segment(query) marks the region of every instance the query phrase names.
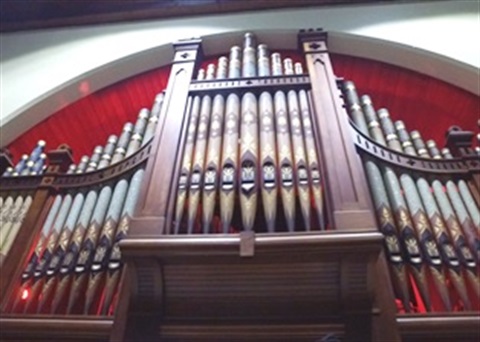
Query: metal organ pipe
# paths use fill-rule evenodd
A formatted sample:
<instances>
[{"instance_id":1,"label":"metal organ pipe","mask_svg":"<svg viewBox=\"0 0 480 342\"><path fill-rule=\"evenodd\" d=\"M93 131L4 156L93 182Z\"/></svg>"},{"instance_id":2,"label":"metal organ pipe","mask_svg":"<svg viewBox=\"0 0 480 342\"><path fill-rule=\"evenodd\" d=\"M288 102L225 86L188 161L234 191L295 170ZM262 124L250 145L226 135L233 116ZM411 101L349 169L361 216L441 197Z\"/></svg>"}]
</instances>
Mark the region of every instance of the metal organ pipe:
<instances>
[{"instance_id":1,"label":"metal organ pipe","mask_svg":"<svg viewBox=\"0 0 480 342\"><path fill-rule=\"evenodd\" d=\"M471 288L475 288L478 297L479 282L476 272L476 262L469 250L450 202L456 202L460 209L465 208L459 196L455 198L458 193L452 180L447 180L447 193L445 193L443 184L436 178L431 183L420 175L413 177L410 173L402 172L397 180L396 173L387 166L383 166L386 186L390 200L396 211L407 204L409 208L402 217L398 217L397 222L401 239L405 243L405 251L410 260L416 255L411 255L413 234L405 235L405 230L401 228L402 221L408 222L411 214L413 226L418 236L418 243L423 252L416 253L420 263L429 265L430 278L440 296L444 310L451 311L453 307L447 287L445 271L463 303L463 307L468 310L472 308L465 281L469 282ZM435 143L431 140L424 143L418 131L414 131L410 134L406 131L404 123L400 121L392 123L387 109L381 109L377 112L381 122L376 121L375 113L369 96L362 96L362 107L366 122L362 118L354 85L350 82L345 82L343 87L350 114L358 128L381 144L404 153L425 158L441 158ZM379 196L382 191L380 169L370 157L364 155L365 167L379 219L380 228L386 237L386 245L392 272L394 287L405 306L408 298L404 282L408 283L407 279L398 272L399 258L394 258L397 248L393 243L397 238L394 231L386 229L384 224L386 215L382 215L378 207L389 204ZM427 278L417 275L415 279L424 300L428 294L426 288L421 291ZM459 216L467 220L466 210ZM402 204L402 192L407 202ZM464 269L466 273L465 280L463 276Z\"/></svg>"},{"instance_id":2,"label":"metal organ pipe","mask_svg":"<svg viewBox=\"0 0 480 342\"><path fill-rule=\"evenodd\" d=\"M126 235L129 220L132 216L139 193L144 171L139 169L133 173L122 178L92 187L68 190L55 196L44 223L39 238L22 275L22 282L10 301L10 309L14 312L62 313L107 314L112 306L113 296L117 289L121 265L118 247L118 242ZM165 94L159 93L156 98L151 112L143 108L134 127L131 123L125 125L120 140L114 135L110 136L105 147L97 146L94 150L92 156L83 156L77 166L71 164L67 173L76 174L94 171L108 166L134 153L153 136ZM42 169L45 157L39 150L40 144L32 154L36 159L29 172ZM17 171L22 172L31 158L24 158ZM20 299L24 290L30 291L28 300ZM14 198L4 201L2 195L2 214L5 204L13 203ZM101 282L108 283L105 289L98 287Z\"/></svg>"},{"instance_id":3,"label":"metal organ pipe","mask_svg":"<svg viewBox=\"0 0 480 342\"><path fill-rule=\"evenodd\" d=\"M233 91L229 94L200 93L191 95L192 103L178 182L173 234L245 231L258 230L257 223L264 219L266 232L325 229L322 183L313 133L310 106L306 90L291 90L287 94L281 91L263 91L258 94L250 92L237 92ZM286 76L303 74L302 63L294 63L289 57L282 61L279 53L270 54L265 44L256 45L254 35L247 33L244 38L243 50L237 46L231 47L229 58L219 57L215 79L226 79L280 76ZM212 79L214 67L210 64L206 71L199 69L196 82ZM286 223L286 227L276 226L279 207ZM295 218L297 204L300 209L303 220ZM214 217L219 210L219 221Z\"/></svg>"}]
</instances>

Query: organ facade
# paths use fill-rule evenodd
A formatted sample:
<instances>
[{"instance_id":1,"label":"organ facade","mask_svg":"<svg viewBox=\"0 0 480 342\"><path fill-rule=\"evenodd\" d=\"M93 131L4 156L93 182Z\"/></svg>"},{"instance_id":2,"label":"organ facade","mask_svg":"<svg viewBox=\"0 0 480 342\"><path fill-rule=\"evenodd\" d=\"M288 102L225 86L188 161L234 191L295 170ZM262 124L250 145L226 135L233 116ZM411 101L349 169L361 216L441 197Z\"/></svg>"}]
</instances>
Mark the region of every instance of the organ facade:
<instances>
[{"instance_id":1,"label":"organ facade","mask_svg":"<svg viewBox=\"0 0 480 342\"><path fill-rule=\"evenodd\" d=\"M223 341L242 340L277 341L422 341L427 339L474 341L478 339L480 288L478 270L480 205L478 152L472 146L473 133L454 128L448 134L448 148L440 149L433 140L424 142L419 131L409 131L401 121L392 122L387 109L376 110L368 94L358 94L354 82L336 77L330 61L325 31L308 30L298 33L298 62L269 49L251 33L245 34L242 46L226 47L223 56L205 65L200 38L176 42L167 89L160 91L150 109L140 110L136 124L126 123L118 137L114 135L74 166L67 145L47 152L43 141L13 166L6 152L1 155L1 306L0 327L3 340L120 341Z\"/></svg>"}]
</instances>

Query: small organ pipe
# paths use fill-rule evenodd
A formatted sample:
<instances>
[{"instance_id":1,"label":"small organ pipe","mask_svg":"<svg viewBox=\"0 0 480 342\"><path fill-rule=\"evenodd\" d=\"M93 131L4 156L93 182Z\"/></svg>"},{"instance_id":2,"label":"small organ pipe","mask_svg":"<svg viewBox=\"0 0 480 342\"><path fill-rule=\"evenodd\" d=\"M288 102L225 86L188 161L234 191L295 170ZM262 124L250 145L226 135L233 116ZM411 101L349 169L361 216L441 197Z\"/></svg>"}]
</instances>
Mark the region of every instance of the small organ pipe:
<instances>
[{"instance_id":1,"label":"small organ pipe","mask_svg":"<svg viewBox=\"0 0 480 342\"><path fill-rule=\"evenodd\" d=\"M145 130L143 141L141 146L143 146L152 139L153 135L154 135L157 124L162 106L163 106L164 97L164 93L163 92L159 94L155 97L155 102L150 112L150 116L148 120L147 126Z\"/></svg>"},{"instance_id":2,"label":"small organ pipe","mask_svg":"<svg viewBox=\"0 0 480 342\"><path fill-rule=\"evenodd\" d=\"M77 166L75 172L75 173L79 174L85 172L87 169L89 161L89 157L85 155L81 157L80 162Z\"/></svg>"},{"instance_id":3,"label":"small organ pipe","mask_svg":"<svg viewBox=\"0 0 480 342\"><path fill-rule=\"evenodd\" d=\"M259 44L257 48L257 54L258 58L257 62L258 66L258 76L261 77L265 77L270 76L271 72L270 71L270 59L269 52L268 48L266 44Z\"/></svg>"},{"instance_id":4,"label":"small organ pipe","mask_svg":"<svg viewBox=\"0 0 480 342\"><path fill-rule=\"evenodd\" d=\"M228 74L228 78L232 79L235 78L239 78L241 77L242 69L242 63L241 59L242 59L240 47L236 46L232 46L230 50L229 63Z\"/></svg>"},{"instance_id":5,"label":"small organ pipe","mask_svg":"<svg viewBox=\"0 0 480 342\"><path fill-rule=\"evenodd\" d=\"M126 123L123 128L122 132L119 139L118 139L116 147L112 157L111 162L110 164L114 164L118 162L124 158L126 153L126 152L134 127L132 123Z\"/></svg>"},{"instance_id":6,"label":"small organ pipe","mask_svg":"<svg viewBox=\"0 0 480 342\"><path fill-rule=\"evenodd\" d=\"M256 96L252 93L248 92L243 95L241 103L241 124L240 157L240 204L243 227L245 231L251 231L255 220L257 205L257 194L258 188L257 179L258 141L258 106Z\"/></svg>"},{"instance_id":7,"label":"small organ pipe","mask_svg":"<svg viewBox=\"0 0 480 342\"><path fill-rule=\"evenodd\" d=\"M312 192L320 228L321 230L325 230L325 220L323 210L323 195L322 182L320 172L320 166L315 144L312 123L312 118L309 106L308 97L305 90L300 90L298 94L299 96L299 102L302 120L308 166L311 177L311 188Z\"/></svg>"},{"instance_id":8,"label":"small organ pipe","mask_svg":"<svg viewBox=\"0 0 480 342\"><path fill-rule=\"evenodd\" d=\"M222 161L220 193L220 213L223 229L223 233L228 233L234 210L234 204L237 184L238 164L238 147L239 130L240 108L240 100L237 94L231 94L227 96L226 107L222 153Z\"/></svg>"},{"instance_id":9,"label":"small organ pipe","mask_svg":"<svg viewBox=\"0 0 480 342\"><path fill-rule=\"evenodd\" d=\"M207 66L206 76L205 79L207 80L211 80L215 79L215 72L216 68L215 64L211 63Z\"/></svg>"},{"instance_id":10,"label":"small organ pipe","mask_svg":"<svg viewBox=\"0 0 480 342\"><path fill-rule=\"evenodd\" d=\"M46 165L45 164L47 159L47 155L44 153L42 153L34 164L30 172L30 175L38 175L43 173L45 169Z\"/></svg>"},{"instance_id":11,"label":"small organ pipe","mask_svg":"<svg viewBox=\"0 0 480 342\"><path fill-rule=\"evenodd\" d=\"M303 216L305 227L307 231L311 230L310 195L310 191L309 186L310 182L310 178L308 170L304 142L304 138L297 93L293 89L287 93L288 103L288 108L290 123L294 162L296 179L296 187L300 203L300 205Z\"/></svg>"},{"instance_id":12,"label":"small organ pipe","mask_svg":"<svg viewBox=\"0 0 480 342\"><path fill-rule=\"evenodd\" d=\"M256 65L257 61L256 54L256 38L254 34L250 33L246 33L244 36L243 54L242 65L242 77L253 77L257 76L257 72Z\"/></svg>"},{"instance_id":13,"label":"small organ pipe","mask_svg":"<svg viewBox=\"0 0 480 342\"><path fill-rule=\"evenodd\" d=\"M142 145L142 141L147 125L147 121L149 117L150 113L148 109L143 108L139 113L136 123L134 127L133 132L127 147L125 157L128 157L138 150Z\"/></svg>"},{"instance_id":14,"label":"small organ pipe","mask_svg":"<svg viewBox=\"0 0 480 342\"><path fill-rule=\"evenodd\" d=\"M205 80L206 76L206 74L205 69L201 68L198 71L197 77L197 81L201 81Z\"/></svg>"},{"instance_id":15,"label":"small organ pipe","mask_svg":"<svg viewBox=\"0 0 480 342\"><path fill-rule=\"evenodd\" d=\"M294 70L293 62L291 58L285 58L283 62L284 64L284 71L285 75L292 75L295 73Z\"/></svg>"},{"instance_id":16,"label":"small organ pipe","mask_svg":"<svg viewBox=\"0 0 480 342\"><path fill-rule=\"evenodd\" d=\"M260 145L261 191L265 217L268 232L274 232L275 228L277 203L278 184L277 173L277 162L275 150L276 145L275 136L275 130L273 112L273 99L269 92L264 92L260 94L259 103L259 119L260 141Z\"/></svg>"},{"instance_id":17,"label":"small organ pipe","mask_svg":"<svg viewBox=\"0 0 480 342\"><path fill-rule=\"evenodd\" d=\"M303 75L304 73L302 64L300 62L296 62L294 65L294 70L296 75Z\"/></svg>"},{"instance_id":18,"label":"small organ pipe","mask_svg":"<svg viewBox=\"0 0 480 342\"><path fill-rule=\"evenodd\" d=\"M402 149L404 153L411 155L416 155L416 152L409 134L406 129L404 124L403 121L398 120L394 123L396 128L397 134L401 143Z\"/></svg>"},{"instance_id":19,"label":"small organ pipe","mask_svg":"<svg viewBox=\"0 0 480 342\"><path fill-rule=\"evenodd\" d=\"M189 197L187 230L189 234L193 233L194 226L197 215L197 211L200 199L202 181L204 176L204 167L205 153L207 146L208 131L210 120L212 101L210 96L206 95L202 98L201 105L200 114L194 156L191 177L189 188L188 199Z\"/></svg>"},{"instance_id":20,"label":"small organ pipe","mask_svg":"<svg viewBox=\"0 0 480 342\"><path fill-rule=\"evenodd\" d=\"M101 146L96 146L94 149L92 156L90 157L88 165L85 171L86 172L88 172L96 170L100 161L103 151L103 147Z\"/></svg>"},{"instance_id":21,"label":"small organ pipe","mask_svg":"<svg viewBox=\"0 0 480 342\"><path fill-rule=\"evenodd\" d=\"M428 149L429 153L432 157L434 159L442 159L442 157L439 150L436 145L435 141L431 140L427 140L426 145Z\"/></svg>"},{"instance_id":22,"label":"small organ pipe","mask_svg":"<svg viewBox=\"0 0 480 342\"><path fill-rule=\"evenodd\" d=\"M295 194L294 183L293 160L289 124L287 104L285 93L281 91L277 91L274 95L274 101L276 128L276 136L278 157L278 161L280 168L280 178L281 183L280 190L283 207L288 230L293 233L295 226Z\"/></svg>"},{"instance_id":23,"label":"small organ pipe","mask_svg":"<svg viewBox=\"0 0 480 342\"><path fill-rule=\"evenodd\" d=\"M101 159L97 167L99 169L105 168L111 164L112 157L116 146L118 141L118 137L115 135L110 135L105 146L103 150L103 155L102 153Z\"/></svg>"},{"instance_id":24,"label":"small organ pipe","mask_svg":"<svg viewBox=\"0 0 480 342\"><path fill-rule=\"evenodd\" d=\"M423 141L420 132L415 130L410 133L411 138L416 151L419 156L425 158L430 158L430 156L428 152L427 147Z\"/></svg>"},{"instance_id":25,"label":"small organ pipe","mask_svg":"<svg viewBox=\"0 0 480 342\"><path fill-rule=\"evenodd\" d=\"M226 79L228 74L228 58L224 56L223 56L218 59L218 61L216 73L216 79Z\"/></svg>"},{"instance_id":26,"label":"small organ pipe","mask_svg":"<svg viewBox=\"0 0 480 342\"><path fill-rule=\"evenodd\" d=\"M12 173L12 176L17 176L21 174L27 163L29 159L29 157L27 154L23 154L21 157L20 161L16 164Z\"/></svg>"},{"instance_id":27,"label":"small organ pipe","mask_svg":"<svg viewBox=\"0 0 480 342\"><path fill-rule=\"evenodd\" d=\"M361 98L362 108L364 115L365 120L368 126L368 131L370 136L377 142L383 145L387 145L374 108L371 100L368 95L362 95Z\"/></svg>"},{"instance_id":28,"label":"small organ pipe","mask_svg":"<svg viewBox=\"0 0 480 342\"><path fill-rule=\"evenodd\" d=\"M210 230L211 220L212 220L215 206L215 202L218 185L220 162L220 153L221 149L225 106L225 101L223 96L219 94L216 94L213 100L212 111L210 121L210 125L206 155L204 173L202 205L203 231L206 235Z\"/></svg>"},{"instance_id":29,"label":"small organ pipe","mask_svg":"<svg viewBox=\"0 0 480 342\"><path fill-rule=\"evenodd\" d=\"M395 127L391 119L390 120L390 115L387 109L383 108L378 110L378 116L380 120L380 124L385 136L386 144L391 148L395 150L400 151L402 148L401 144L396 133Z\"/></svg>"},{"instance_id":30,"label":"small organ pipe","mask_svg":"<svg viewBox=\"0 0 480 342\"><path fill-rule=\"evenodd\" d=\"M282 76L283 74L282 60L281 57L280 53L272 53L271 56L271 60L272 76Z\"/></svg>"}]
</instances>

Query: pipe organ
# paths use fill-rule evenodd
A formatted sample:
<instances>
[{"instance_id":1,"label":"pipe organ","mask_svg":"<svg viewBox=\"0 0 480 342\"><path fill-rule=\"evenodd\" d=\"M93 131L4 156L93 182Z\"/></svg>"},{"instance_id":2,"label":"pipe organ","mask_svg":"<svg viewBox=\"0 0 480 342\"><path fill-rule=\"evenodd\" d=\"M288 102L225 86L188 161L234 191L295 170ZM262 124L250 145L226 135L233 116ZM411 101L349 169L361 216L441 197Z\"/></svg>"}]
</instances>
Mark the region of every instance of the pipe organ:
<instances>
[{"instance_id":1,"label":"pipe organ","mask_svg":"<svg viewBox=\"0 0 480 342\"><path fill-rule=\"evenodd\" d=\"M408 131L402 120L393 122L387 109L375 110L373 98L358 94L354 83L335 77L329 58L326 33L320 30L300 31L298 41L302 61L274 52L251 32L217 59L204 61L199 38L174 43L175 52L168 87L155 98L151 109L140 109L136 123L126 123L119 135L113 135L74 165L67 145L47 151L42 140L14 166L6 153L0 154L1 262L1 298L0 335L4 340L119 341L225 341L238 340L273 341L422 341L442 333L440 340L477 341L480 305L479 254L480 205L478 152L471 147L473 133L454 128L448 134L448 148L440 149L433 140L424 141L419 131Z\"/></svg>"}]
</instances>

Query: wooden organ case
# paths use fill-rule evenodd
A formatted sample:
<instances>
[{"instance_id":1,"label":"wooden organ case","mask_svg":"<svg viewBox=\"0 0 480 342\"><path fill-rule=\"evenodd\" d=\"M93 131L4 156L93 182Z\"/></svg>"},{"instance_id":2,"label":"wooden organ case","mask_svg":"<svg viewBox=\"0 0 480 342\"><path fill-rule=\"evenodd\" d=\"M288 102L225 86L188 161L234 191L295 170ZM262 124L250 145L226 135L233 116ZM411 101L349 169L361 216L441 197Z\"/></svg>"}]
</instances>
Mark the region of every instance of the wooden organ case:
<instances>
[{"instance_id":1,"label":"wooden organ case","mask_svg":"<svg viewBox=\"0 0 480 342\"><path fill-rule=\"evenodd\" d=\"M72 158L66 146L47 153L48 166L43 174L32 172L39 161L42 143L12 170L7 154L0 155L2 213L7 238L2 240L0 337L4 340L117 341L424 341L430 339L476 341L479 335L478 220L480 163L470 146L471 132L450 131L449 142L454 158L445 151L443 157L432 142L423 143L419 133L408 133L402 123L392 123L386 110L374 111L371 98L357 95L354 84L337 78L332 70L326 42L327 34L320 30L300 31L297 44L304 59L296 63L258 43L252 33L245 34L243 46L235 46L223 57L203 68L201 40L195 39L174 43L175 52L167 89L157 97L151 111L140 112L136 125L126 124L119 138L113 136L89 158L67 171Z\"/></svg>"}]
</instances>

